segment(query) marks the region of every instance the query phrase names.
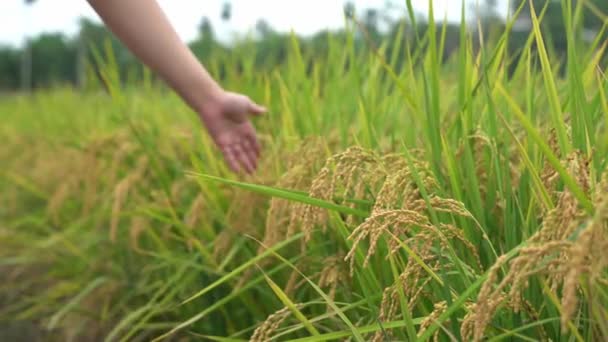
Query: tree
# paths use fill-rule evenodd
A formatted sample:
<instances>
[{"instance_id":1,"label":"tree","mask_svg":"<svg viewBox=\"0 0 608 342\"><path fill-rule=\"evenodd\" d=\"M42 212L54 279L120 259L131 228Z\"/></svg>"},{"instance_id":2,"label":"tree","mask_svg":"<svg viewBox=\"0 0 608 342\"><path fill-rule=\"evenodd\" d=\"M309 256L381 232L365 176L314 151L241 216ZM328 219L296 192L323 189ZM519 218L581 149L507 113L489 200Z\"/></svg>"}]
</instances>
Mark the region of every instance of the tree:
<instances>
[{"instance_id":1,"label":"tree","mask_svg":"<svg viewBox=\"0 0 608 342\"><path fill-rule=\"evenodd\" d=\"M190 43L190 47L193 52L199 59L203 60L207 60L210 55L219 47L218 43L216 42L215 35L212 23L207 17L203 17L199 25L198 30L198 36L194 41Z\"/></svg>"},{"instance_id":2,"label":"tree","mask_svg":"<svg viewBox=\"0 0 608 342\"><path fill-rule=\"evenodd\" d=\"M355 17L355 6L353 2L351 1L347 1L344 5L343 9L344 15L346 18L351 19Z\"/></svg>"},{"instance_id":3,"label":"tree","mask_svg":"<svg viewBox=\"0 0 608 342\"><path fill-rule=\"evenodd\" d=\"M602 0L587 0L587 5L586 9L584 13L584 27L596 31L600 30L603 25L605 20L601 17L608 14L608 1Z\"/></svg>"},{"instance_id":4,"label":"tree","mask_svg":"<svg viewBox=\"0 0 608 342\"><path fill-rule=\"evenodd\" d=\"M80 21L80 29L78 38L80 41L80 47L85 51L81 51L84 55L85 62L79 67L85 69L88 61L95 62L94 50L102 55L100 56L105 56L105 52L108 45L111 49L115 60L122 80L131 78L135 78L141 73L143 66L121 42L103 25L82 17ZM74 44L78 45L78 41Z\"/></svg>"},{"instance_id":5,"label":"tree","mask_svg":"<svg viewBox=\"0 0 608 342\"><path fill-rule=\"evenodd\" d=\"M201 38L207 40L214 40L214 32L213 27L209 18L205 17L203 17L200 24L199 25L198 30L199 38Z\"/></svg>"},{"instance_id":6,"label":"tree","mask_svg":"<svg viewBox=\"0 0 608 342\"><path fill-rule=\"evenodd\" d=\"M34 87L48 86L54 83L75 82L75 48L64 35L57 33L43 34L32 40L30 44L32 53L32 79Z\"/></svg>"},{"instance_id":7,"label":"tree","mask_svg":"<svg viewBox=\"0 0 608 342\"><path fill-rule=\"evenodd\" d=\"M255 30L259 37L263 39L267 38L271 36L276 33L275 32L274 30L271 26L265 19L260 19L256 22L255 26Z\"/></svg>"},{"instance_id":8,"label":"tree","mask_svg":"<svg viewBox=\"0 0 608 342\"><path fill-rule=\"evenodd\" d=\"M279 33L264 19L259 19L256 23L255 27L256 37L258 38L256 44L256 64L261 67L277 65L283 61L287 55L287 50L289 38L287 35L283 35Z\"/></svg>"},{"instance_id":9,"label":"tree","mask_svg":"<svg viewBox=\"0 0 608 342\"><path fill-rule=\"evenodd\" d=\"M29 37L26 37L24 45L24 49L22 50L21 61L21 67L20 74L21 82L21 87L23 91L30 91L32 84L32 53L30 47ZM26 5L32 5L36 0L24 0Z\"/></svg>"},{"instance_id":10,"label":"tree","mask_svg":"<svg viewBox=\"0 0 608 342\"><path fill-rule=\"evenodd\" d=\"M372 30L377 31L378 23L378 11L379 10L370 8L365 11L364 19L364 23L366 27L370 30Z\"/></svg>"},{"instance_id":11,"label":"tree","mask_svg":"<svg viewBox=\"0 0 608 342\"><path fill-rule=\"evenodd\" d=\"M550 1L546 0L532 0L532 5L538 16L543 8L547 5L547 11L542 24L546 30L565 30L562 5L565 1L554 0ZM602 16L608 14L608 1L602 0L585 0L582 13L583 17L581 24L582 28L596 31L600 30L604 22ZM512 10L515 11L523 2L523 6L521 15L529 18L531 9L529 0L512 1ZM576 8L579 4L579 0L572 0L572 9Z\"/></svg>"},{"instance_id":12,"label":"tree","mask_svg":"<svg viewBox=\"0 0 608 342\"><path fill-rule=\"evenodd\" d=\"M7 46L5 47L0 47L0 90L5 90L16 89L19 85L19 76L20 58L21 52L18 50Z\"/></svg>"},{"instance_id":13,"label":"tree","mask_svg":"<svg viewBox=\"0 0 608 342\"><path fill-rule=\"evenodd\" d=\"M230 2L225 2L223 5L221 15L222 20L228 22L226 21L230 21L232 14L232 7Z\"/></svg>"}]
</instances>

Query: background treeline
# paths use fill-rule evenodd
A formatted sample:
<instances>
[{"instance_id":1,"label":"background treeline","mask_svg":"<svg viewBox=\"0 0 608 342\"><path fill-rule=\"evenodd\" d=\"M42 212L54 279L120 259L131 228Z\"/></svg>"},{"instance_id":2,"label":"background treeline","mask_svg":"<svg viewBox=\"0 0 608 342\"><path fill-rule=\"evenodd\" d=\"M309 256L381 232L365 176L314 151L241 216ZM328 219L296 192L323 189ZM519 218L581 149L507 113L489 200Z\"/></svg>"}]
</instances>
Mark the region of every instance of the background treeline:
<instances>
[{"instance_id":1,"label":"background treeline","mask_svg":"<svg viewBox=\"0 0 608 342\"><path fill-rule=\"evenodd\" d=\"M80 33L75 37L68 37L61 33L44 33L32 38L24 48L0 46L0 91L24 90L68 84L83 87L89 82L98 79L94 66L94 54L111 48L122 79L126 81L141 79L143 69L139 63L116 39L104 26L83 18L80 22ZM222 44L215 35L213 26L208 18L202 18L197 38L189 44L199 59L209 62L211 56L226 55L243 51L253 55L254 68L272 68L284 62L293 38L290 34L276 31L268 22L261 20L257 23L252 39L243 39L230 45ZM358 35L355 44L365 51L370 51L369 46L379 46L383 42L393 42L401 36L402 44L387 44L386 55L404 55L419 48L416 38L417 32L425 32L430 23L421 17L414 26L407 18L407 14L400 18L389 15L390 7L379 9L365 9L360 14L352 3L345 3L344 13L347 18L355 17ZM565 58L567 43L564 18L564 1L533 0L534 8L538 16L544 11L542 31L548 39L548 49L558 58ZM585 0L576 15L578 31L576 44L604 42L608 36L605 31L606 15L608 11L608 0ZM483 29L483 39L487 41L505 29L505 24L497 15L496 0L487 0L471 10L479 20L473 27ZM525 0L509 42L509 50L516 61L518 50L525 44L531 29L529 1ZM304 55L313 57L327 55L327 31L322 31L310 37L296 37ZM459 45L460 29L459 24L447 24L444 58L448 58ZM231 19L232 6L228 1L219 15L227 22ZM520 6L521 1L512 1L513 12ZM347 35L344 30L330 32L334 35ZM573 1L573 7L577 8L577 2ZM474 39L477 44L481 41Z\"/></svg>"}]
</instances>

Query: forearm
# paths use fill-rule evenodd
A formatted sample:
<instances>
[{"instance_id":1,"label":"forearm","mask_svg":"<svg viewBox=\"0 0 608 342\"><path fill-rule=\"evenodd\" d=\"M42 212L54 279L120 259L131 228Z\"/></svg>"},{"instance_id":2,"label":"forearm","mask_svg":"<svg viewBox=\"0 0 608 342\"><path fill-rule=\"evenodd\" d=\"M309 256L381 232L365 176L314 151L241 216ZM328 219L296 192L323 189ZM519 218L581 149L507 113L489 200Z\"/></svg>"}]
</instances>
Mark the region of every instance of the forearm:
<instances>
[{"instance_id":1,"label":"forearm","mask_svg":"<svg viewBox=\"0 0 608 342\"><path fill-rule=\"evenodd\" d=\"M155 0L88 0L91 5L110 29L139 59L164 79L195 111L200 112L206 102L212 99L223 90L213 79L195 57L187 46L181 40L158 4Z\"/></svg>"}]
</instances>

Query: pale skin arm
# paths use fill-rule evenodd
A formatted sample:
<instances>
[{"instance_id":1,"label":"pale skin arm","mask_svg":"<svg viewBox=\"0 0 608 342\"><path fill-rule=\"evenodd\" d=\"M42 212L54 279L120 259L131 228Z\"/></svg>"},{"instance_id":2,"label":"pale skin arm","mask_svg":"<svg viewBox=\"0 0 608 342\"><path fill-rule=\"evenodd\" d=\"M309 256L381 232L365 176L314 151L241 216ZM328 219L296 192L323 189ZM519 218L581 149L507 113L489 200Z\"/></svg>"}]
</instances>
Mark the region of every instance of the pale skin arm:
<instances>
[{"instance_id":1,"label":"pale skin arm","mask_svg":"<svg viewBox=\"0 0 608 342\"><path fill-rule=\"evenodd\" d=\"M199 116L213 140L224 155L227 163L233 171L251 173L256 169L260 151L254 128L249 119L251 115L259 115L265 112L265 108L256 104L246 96L225 91L209 74L184 43L180 39L156 0L87 0L113 33L145 64L162 77Z\"/></svg>"}]
</instances>

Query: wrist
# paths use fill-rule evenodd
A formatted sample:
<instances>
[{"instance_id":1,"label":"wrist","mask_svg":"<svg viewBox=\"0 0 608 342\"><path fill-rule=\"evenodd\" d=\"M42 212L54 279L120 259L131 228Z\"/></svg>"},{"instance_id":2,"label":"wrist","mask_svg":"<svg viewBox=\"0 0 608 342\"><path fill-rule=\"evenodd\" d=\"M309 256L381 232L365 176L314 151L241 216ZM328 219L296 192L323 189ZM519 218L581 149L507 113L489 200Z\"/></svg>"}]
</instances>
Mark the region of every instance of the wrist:
<instances>
[{"instance_id":1,"label":"wrist","mask_svg":"<svg viewBox=\"0 0 608 342\"><path fill-rule=\"evenodd\" d=\"M199 90L195 94L196 102L193 109L200 115L203 115L213 109L219 107L226 92L223 88L213 81L212 84L206 84L201 87L198 87Z\"/></svg>"},{"instance_id":2,"label":"wrist","mask_svg":"<svg viewBox=\"0 0 608 342\"><path fill-rule=\"evenodd\" d=\"M206 88L199 96L200 102L199 100L197 106L195 109L199 116L202 118L213 116L213 114L219 112L223 104L226 92L225 90L218 85L214 85L214 86Z\"/></svg>"}]
</instances>

